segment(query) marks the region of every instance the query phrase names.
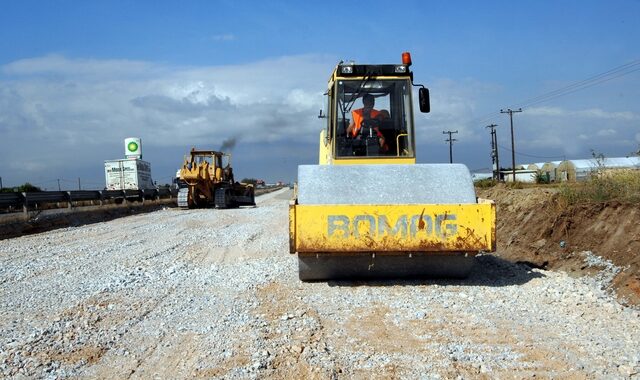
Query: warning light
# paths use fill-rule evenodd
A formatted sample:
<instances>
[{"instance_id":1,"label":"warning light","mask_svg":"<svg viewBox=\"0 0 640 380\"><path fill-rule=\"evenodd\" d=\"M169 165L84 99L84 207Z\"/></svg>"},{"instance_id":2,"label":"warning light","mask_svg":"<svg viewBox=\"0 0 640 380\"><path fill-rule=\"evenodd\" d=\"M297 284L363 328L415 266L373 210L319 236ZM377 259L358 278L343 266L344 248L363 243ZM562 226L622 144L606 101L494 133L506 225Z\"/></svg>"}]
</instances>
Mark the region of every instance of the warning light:
<instances>
[{"instance_id":1,"label":"warning light","mask_svg":"<svg viewBox=\"0 0 640 380\"><path fill-rule=\"evenodd\" d=\"M410 52L403 52L402 55L402 63L408 66L412 65L411 56Z\"/></svg>"}]
</instances>

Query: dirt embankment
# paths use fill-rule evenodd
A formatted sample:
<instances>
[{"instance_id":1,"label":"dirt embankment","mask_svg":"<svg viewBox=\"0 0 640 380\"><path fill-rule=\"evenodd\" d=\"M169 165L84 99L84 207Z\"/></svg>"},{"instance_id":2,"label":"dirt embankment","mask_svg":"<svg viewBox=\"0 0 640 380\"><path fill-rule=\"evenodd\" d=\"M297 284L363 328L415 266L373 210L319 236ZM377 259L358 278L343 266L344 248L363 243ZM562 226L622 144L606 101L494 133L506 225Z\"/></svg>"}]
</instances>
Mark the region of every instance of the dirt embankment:
<instances>
[{"instance_id":1,"label":"dirt embankment","mask_svg":"<svg viewBox=\"0 0 640 380\"><path fill-rule=\"evenodd\" d=\"M602 257L605 265L607 259L617 267L611 286L622 300L640 306L640 209L637 205L615 202L569 206L563 204L555 188L543 187L512 189L500 185L495 187L478 191L478 196L495 200L497 205L497 255L505 259L516 262L526 262L537 267L564 271L578 275L602 270L603 263L594 264L588 260L594 256L583 254L590 250L594 255Z\"/></svg>"}]
</instances>

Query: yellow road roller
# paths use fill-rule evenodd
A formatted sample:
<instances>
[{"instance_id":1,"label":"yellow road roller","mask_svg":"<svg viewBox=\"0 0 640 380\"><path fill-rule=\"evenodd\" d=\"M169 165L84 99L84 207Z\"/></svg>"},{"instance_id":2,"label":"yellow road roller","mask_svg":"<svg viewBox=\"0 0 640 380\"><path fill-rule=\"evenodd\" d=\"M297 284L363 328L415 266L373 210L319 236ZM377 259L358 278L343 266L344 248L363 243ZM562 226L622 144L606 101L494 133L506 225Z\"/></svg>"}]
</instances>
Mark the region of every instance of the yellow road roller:
<instances>
[{"instance_id":1,"label":"yellow road roller","mask_svg":"<svg viewBox=\"0 0 640 380\"><path fill-rule=\"evenodd\" d=\"M319 165L299 165L298 180L289 208L289 230L290 252L298 257L299 277L302 281L369 278L432 277L466 277L472 268L476 254L496 251L496 210L493 201L477 199L469 169L463 164L416 164L415 139L413 112L413 88L418 87L418 104L421 112L430 112L429 90L422 85L413 83L410 53L402 53L402 64L362 64L340 62L329 77L326 98L326 126L319 135Z\"/></svg>"}]
</instances>

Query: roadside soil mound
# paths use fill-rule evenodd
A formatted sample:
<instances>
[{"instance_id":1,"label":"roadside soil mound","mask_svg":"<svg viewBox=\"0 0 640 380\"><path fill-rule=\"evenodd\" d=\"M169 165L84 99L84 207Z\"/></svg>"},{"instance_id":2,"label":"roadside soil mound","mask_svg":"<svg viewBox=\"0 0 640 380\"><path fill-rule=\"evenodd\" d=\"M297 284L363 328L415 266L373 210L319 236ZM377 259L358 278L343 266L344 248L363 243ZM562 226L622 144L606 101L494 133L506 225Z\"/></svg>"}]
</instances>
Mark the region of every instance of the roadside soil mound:
<instances>
[{"instance_id":1,"label":"roadside soil mound","mask_svg":"<svg viewBox=\"0 0 640 380\"><path fill-rule=\"evenodd\" d=\"M513 262L525 263L533 267L566 271L575 275L596 274L610 278L609 286L623 302L640 306L640 209L638 205L615 202L587 204L568 206L564 205L555 187L531 187L520 189L511 189L501 184L490 189L478 189L478 196L495 200L497 207L497 256Z\"/></svg>"}]
</instances>

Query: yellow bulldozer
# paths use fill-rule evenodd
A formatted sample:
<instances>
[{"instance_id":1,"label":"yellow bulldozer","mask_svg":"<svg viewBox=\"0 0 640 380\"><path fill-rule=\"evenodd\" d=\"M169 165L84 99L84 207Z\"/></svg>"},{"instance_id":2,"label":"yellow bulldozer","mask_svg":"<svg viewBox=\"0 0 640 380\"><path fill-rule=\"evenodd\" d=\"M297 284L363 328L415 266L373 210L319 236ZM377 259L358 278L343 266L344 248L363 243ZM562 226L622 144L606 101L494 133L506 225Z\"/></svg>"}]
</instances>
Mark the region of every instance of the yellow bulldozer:
<instances>
[{"instance_id":1,"label":"yellow bulldozer","mask_svg":"<svg viewBox=\"0 0 640 380\"><path fill-rule=\"evenodd\" d=\"M230 162L231 154L210 150L197 150L193 147L189 156L185 157L182 167L177 174L178 192L177 203L180 208L197 208L201 207L232 208L242 206L255 206L254 185L235 182Z\"/></svg>"},{"instance_id":2,"label":"yellow bulldozer","mask_svg":"<svg viewBox=\"0 0 640 380\"><path fill-rule=\"evenodd\" d=\"M326 127L320 133L319 165L302 165L298 167L298 182L289 208L290 252L298 255L299 278L304 281L380 277L466 277L472 268L475 254L495 251L495 203L477 198L469 169L461 164L416 164L412 87L418 87L420 112L430 112L429 91L424 86L413 83L410 53L402 53L402 63L371 65L339 62L329 79L326 99Z\"/></svg>"}]
</instances>

